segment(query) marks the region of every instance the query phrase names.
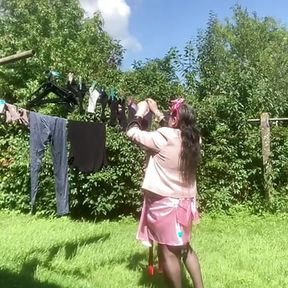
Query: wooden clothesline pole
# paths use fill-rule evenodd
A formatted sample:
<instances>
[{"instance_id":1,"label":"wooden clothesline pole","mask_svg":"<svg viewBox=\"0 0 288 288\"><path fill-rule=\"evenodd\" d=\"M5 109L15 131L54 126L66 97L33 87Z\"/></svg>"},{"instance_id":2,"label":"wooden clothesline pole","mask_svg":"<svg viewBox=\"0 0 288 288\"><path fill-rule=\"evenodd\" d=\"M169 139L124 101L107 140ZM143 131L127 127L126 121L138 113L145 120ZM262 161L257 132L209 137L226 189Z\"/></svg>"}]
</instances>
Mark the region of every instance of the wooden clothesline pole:
<instances>
[{"instance_id":1,"label":"wooden clothesline pole","mask_svg":"<svg viewBox=\"0 0 288 288\"><path fill-rule=\"evenodd\" d=\"M273 187L272 176L271 153L271 134L269 120L269 114L267 113L262 113L260 117L261 136L262 144L262 152L263 166L264 186L265 196L267 201L270 202L272 197Z\"/></svg>"},{"instance_id":2,"label":"wooden clothesline pole","mask_svg":"<svg viewBox=\"0 0 288 288\"><path fill-rule=\"evenodd\" d=\"M35 54L35 51L33 50L30 50L26 51L18 53L2 58L0 58L0 65L8 64L19 60L31 57Z\"/></svg>"},{"instance_id":3,"label":"wooden clothesline pole","mask_svg":"<svg viewBox=\"0 0 288 288\"><path fill-rule=\"evenodd\" d=\"M268 121L271 122L277 122L279 121L288 122L288 118L268 118ZM261 121L261 119L248 119L247 122L252 123L260 123Z\"/></svg>"},{"instance_id":4,"label":"wooden clothesline pole","mask_svg":"<svg viewBox=\"0 0 288 288\"><path fill-rule=\"evenodd\" d=\"M288 118L269 118L269 114L265 112L266 113L261 113L260 118L261 119L248 119L247 122L253 124L260 124L261 138L262 148L263 170L263 172L265 196L268 202L272 201L273 193L272 170L272 166L270 157L271 155L271 138L270 123L277 122L288 122Z\"/></svg>"}]
</instances>

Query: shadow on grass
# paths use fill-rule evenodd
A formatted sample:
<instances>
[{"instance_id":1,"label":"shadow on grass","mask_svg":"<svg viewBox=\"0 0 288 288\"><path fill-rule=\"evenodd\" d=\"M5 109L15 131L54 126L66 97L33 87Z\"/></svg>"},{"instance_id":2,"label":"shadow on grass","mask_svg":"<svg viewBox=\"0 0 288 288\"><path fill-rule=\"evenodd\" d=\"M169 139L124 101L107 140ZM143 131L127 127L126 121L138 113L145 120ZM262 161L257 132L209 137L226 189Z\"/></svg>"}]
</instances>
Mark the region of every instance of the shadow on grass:
<instances>
[{"instance_id":1,"label":"shadow on grass","mask_svg":"<svg viewBox=\"0 0 288 288\"><path fill-rule=\"evenodd\" d=\"M107 240L110 236L110 233L106 233L106 234L95 236L88 238L80 240L76 240L66 243L54 245L49 249L49 254L47 258L44 262L44 263L47 267L52 260L59 251L60 250L64 248L65 254L65 258L66 260L71 259L77 254L77 250L83 246L103 242Z\"/></svg>"},{"instance_id":2,"label":"shadow on grass","mask_svg":"<svg viewBox=\"0 0 288 288\"><path fill-rule=\"evenodd\" d=\"M65 252L65 259L71 259L76 256L77 250L83 246L97 243L102 242L106 240L110 237L110 233L107 234L96 236L80 240L77 240L61 244L54 245L49 249L48 255L44 261L39 259L35 254L40 254L47 252L47 250L43 251L42 249L36 249L32 251L27 255L27 259L22 266L21 271L18 273L13 272L6 269L0 269L0 287L7 288L61 288L58 285L47 282L41 282L34 277L37 267L41 266L46 268L51 271L52 271L56 268L52 268L51 261L52 263L53 259L62 248ZM80 271L75 271L74 275L78 277L86 277L79 272ZM34 255L29 258L29 255Z\"/></svg>"},{"instance_id":3,"label":"shadow on grass","mask_svg":"<svg viewBox=\"0 0 288 288\"><path fill-rule=\"evenodd\" d=\"M60 244L52 246L49 250L49 253L47 258L39 264L48 269L53 271L55 268L52 267L51 263L53 259L58 253L61 249L64 249L65 256L64 256L66 260L69 260L75 257L79 248L80 250L82 246L93 244L101 243L105 241L110 237L110 233L106 233L106 234L95 236L88 238L80 240L77 240L66 243L63 245ZM69 273L63 271L60 273L64 274L68 274L71 275L71 274L80 278L86 278L86 275L82 272L76 268L74 270L69 272Z\"/></svg>"},{"instance_id":4,"label":"shadow on grass","mask_svg":"<svg viewBox=\"0 0 288 288\"><path fill-rule=\"evenodd\" d=\"M154 275L152 276L148 275L148 270L147 272L148 264L148 258L147 253L143 252L145 253L137 253L132 256L129 260L128 266L127 264L128 269L135 271L140 270L142 271L141 277L139 280L139 285L141 286L153 288L166 288L170 287L168 282L164 274L162 273L158 273L157 267L158 265L158 259L154 257ZM191 287L191 285L184 272L185 267L182 264L182 278L183 282L182 283L183 287Z\"/></svg>"},{"instance_id":5,"label":"shadow on grass","mask_svg":"<svg viewBox=\"0 0 288 288\"><path fill-rule=\"evenodd\" d=\"M24 264L20 272L21 273L17 273L6 270L0 270L0 287L11 288L19 288L17 287L26 288L60 288L60 286L47 282L41 282L36 279L34 279L34 272L36 269L37 265L37 261L31 261L29 262ZM33 271L32 273L30 272Z\"/></svg>"}]
</instances>

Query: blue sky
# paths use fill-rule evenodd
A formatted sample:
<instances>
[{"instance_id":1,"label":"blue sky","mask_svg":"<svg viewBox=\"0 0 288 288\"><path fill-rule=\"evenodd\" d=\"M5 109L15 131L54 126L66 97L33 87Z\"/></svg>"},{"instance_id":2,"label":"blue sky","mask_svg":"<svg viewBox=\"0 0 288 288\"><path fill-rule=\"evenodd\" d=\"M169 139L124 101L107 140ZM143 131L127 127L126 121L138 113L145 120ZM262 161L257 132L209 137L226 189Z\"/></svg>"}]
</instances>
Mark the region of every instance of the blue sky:
<instances>
[{"instance_id":1,"label":"blue sky","mask_svg":"<svg viewBox=\"0 0 288 288\"><path fill-rule=\"evenodd\" d=\"M98 10L102 13L104 20L104 27L109 34L114 38L120 40L126 51L123 63L122 70L128 70L131 66L133 60L142 60L163 57L171 47L183 48L185 43L196 38L199 29L206 29L210 11L214 12L220 21L232 16L232 8L235 4L239 4L242 8L246 8L250 13L256 12L259 17L271 16L276 19L279 23L288 27L288 0L181 0L80 0L80 3L88 15L92 15L94 11Z\"/></svg>"}]
</instances>

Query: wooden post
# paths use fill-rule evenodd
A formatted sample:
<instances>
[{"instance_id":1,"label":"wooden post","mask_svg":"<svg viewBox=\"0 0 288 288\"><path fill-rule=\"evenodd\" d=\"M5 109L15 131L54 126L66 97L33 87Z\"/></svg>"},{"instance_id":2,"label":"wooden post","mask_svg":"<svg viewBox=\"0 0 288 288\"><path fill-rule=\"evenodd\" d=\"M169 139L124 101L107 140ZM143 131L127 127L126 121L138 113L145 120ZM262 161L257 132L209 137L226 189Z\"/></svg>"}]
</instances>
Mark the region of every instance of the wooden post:
<instances>
[{"instance_id":1,"label":"wooden post","mask_svg":"<svg viewBox=\"0 0 288 288\"><path fill-rule=\"evenodd\" d=\"M0 65L2 65L10 63L23 59L33 56L35 53L35 51L33 50L29 50L27 51L26 51L18 53L2 58L0 58Z\"/></svg>"},{"instance_id":2,"label":"wooden post","mask_svg":"<svg viewBox=\"0 0 288 288\"><path fill-rule=\"evenodd\" d=\"M268 202L270 202L272 197L273 186L272 179L272 169L270 157L271 153L270 146L270 131L269 118L269 114L267 113L263 113L261 114L260 123L261 130L262 148L263 164L264 180L264 184L265 196Z\"/></svg>"}]
</instances>

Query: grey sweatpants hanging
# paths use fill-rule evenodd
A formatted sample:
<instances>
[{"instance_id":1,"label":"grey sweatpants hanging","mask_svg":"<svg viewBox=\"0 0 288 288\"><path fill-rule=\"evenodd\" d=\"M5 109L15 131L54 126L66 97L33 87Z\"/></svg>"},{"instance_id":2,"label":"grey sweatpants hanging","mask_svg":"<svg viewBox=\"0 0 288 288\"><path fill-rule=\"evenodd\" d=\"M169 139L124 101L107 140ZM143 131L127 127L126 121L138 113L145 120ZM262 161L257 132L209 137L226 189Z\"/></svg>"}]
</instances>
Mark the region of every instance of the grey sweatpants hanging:
<instances>
[{"instance_id":1,"label":"grey sweatpants hanging","mask_svg":"<svg viewBox=\"0 0 288 288\"><path fill-rule=\"evenodd\" d=\"M30 112L29 122L30 126L30 163L31 185L31 200L32 210L34 209L37 191L38 189L38 177L41 166L42 160L47 144L49 143L51 147L52 156L54 169L55 185L56 192L57 212L58 215L64 215L69 213L68 168L66 137L66 120L62 118L44 115L34 112Z\"/></svg>"}]
</instances>

